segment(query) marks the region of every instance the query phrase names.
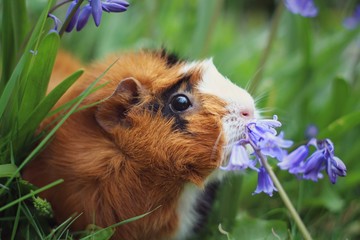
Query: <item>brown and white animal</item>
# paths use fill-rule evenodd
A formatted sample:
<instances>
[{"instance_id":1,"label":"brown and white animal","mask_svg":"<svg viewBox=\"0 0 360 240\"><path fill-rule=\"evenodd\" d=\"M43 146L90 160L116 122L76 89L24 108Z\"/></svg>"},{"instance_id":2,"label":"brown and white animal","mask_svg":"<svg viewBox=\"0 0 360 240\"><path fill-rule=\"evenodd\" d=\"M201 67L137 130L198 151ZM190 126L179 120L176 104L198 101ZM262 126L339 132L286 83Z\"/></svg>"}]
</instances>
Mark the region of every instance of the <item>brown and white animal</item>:
<instances>
[{"instance_id":1,"label":"brown and white animal","mask_svg":"<svg viewBox=\"0 0 360 240\"><path fill-rule=\"evenodd\" d=\"M201 208L202 200L208 192L208 186L220 176L218 167L226 162L233 144L236 140L240 139L246 122L253 117L255 108L253 99L246 91L235 85L219 73L211 60L188 62L177 59L174 55L168 54L163 51L157 52L143 51L121 55L112 68L105 74L100 83L106 85L86 98L83 105L103 100L100 104L77 112L71 116L57 132L53 140L47 147L25 170L23 177L38 186L43 186L58 179L64 179L63 183L41 194L52 204L56 220L60 223L75 213L83 213L71 227L75 230L85 229L88 224L94 223L99 226L105 227L129 218L140 215L159 207L158 209L141 219L118 227L113 238L118 239L185 239L196 227L202 219ZM86 73L72 89L59 101L58 106L77 96L109 66L118 58L114 56L86 68ZM71 56L61 53L56 63L50 88L79 67ZM52 120L47 120L41 126L45 126Z\"/></svg>"}]
</instances>

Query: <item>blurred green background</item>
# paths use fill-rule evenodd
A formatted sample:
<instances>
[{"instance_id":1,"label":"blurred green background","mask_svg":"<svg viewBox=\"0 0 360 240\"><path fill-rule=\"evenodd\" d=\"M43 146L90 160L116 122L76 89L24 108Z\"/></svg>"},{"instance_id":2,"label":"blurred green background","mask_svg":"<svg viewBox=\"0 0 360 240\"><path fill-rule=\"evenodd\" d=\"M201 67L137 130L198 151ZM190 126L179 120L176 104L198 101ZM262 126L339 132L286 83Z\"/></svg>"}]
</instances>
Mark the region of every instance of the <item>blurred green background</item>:
<instances>
[{"instance_id":1,"label":"blurred green background","mask_svg":"<svg viewBox=\"0 0 360 240\"><path fill-rule=\"evenodd\" d=\"M360 233L360 100L359 64L360 56L360 26L353 30L345 29L342 24L345 17L352 14L357 1L315 0L320 12L316 18L306 18L289 13L279 1L267 0L145 0L141 1L129 0L131 5L127 12L119 14L104 14L101 24L97 29L91 20L81 32L66 33L61 40L61 47L71 52L86 63L100 59L110 53L143 49L155 49L164 47L189 60L213 57L214 62L221 73L244 88L252 87L252 93L262 114L268 117L277 114L282 123L286 138L293 139L299 144L306 140L305 132L309 125L315 125L319 130L321 138L329 137L335 144L335 155L342 159L348 168L348 176L340 179L333 186L326 177L318 182L300 181L294 176L275 168L280 180L314 238L315 239L360 239ZM281 200L276 193L272 198L264 194L252 195L257 183L257 175L250 171L240 175L232 175L225 180L219 192L208 225L195 239L228 239L218 228L219 223L229 234L231 239L302 239ZM46 0L32 0L27 2L29 20L28 27L33 26L44 7ZM55 12L57 16L64 20L66 7Z\"/></svg>"}]
</instances>

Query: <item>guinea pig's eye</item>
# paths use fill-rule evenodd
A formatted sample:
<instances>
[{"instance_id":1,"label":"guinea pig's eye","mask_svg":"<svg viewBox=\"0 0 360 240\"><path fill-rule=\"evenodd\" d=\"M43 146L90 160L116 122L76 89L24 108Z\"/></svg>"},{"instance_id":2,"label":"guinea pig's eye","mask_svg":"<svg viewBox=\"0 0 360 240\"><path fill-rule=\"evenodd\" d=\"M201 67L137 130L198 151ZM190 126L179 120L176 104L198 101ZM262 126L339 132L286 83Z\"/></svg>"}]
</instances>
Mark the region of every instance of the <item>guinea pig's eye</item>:
<instances>
[{"instance_id":1,"label":"guinea pig's eye","mask_svg":"<svg viewBox=\"0 0 360 240\"><path fill-rule=\"evenodd\" d=\"M170 106L171 110L176 113L177 112L181 112L186 110L190 107L192 106L191 102L188 97L182 94L178 94L180 95L176 95L171 99Z\"/></svg>"}]
</instances>

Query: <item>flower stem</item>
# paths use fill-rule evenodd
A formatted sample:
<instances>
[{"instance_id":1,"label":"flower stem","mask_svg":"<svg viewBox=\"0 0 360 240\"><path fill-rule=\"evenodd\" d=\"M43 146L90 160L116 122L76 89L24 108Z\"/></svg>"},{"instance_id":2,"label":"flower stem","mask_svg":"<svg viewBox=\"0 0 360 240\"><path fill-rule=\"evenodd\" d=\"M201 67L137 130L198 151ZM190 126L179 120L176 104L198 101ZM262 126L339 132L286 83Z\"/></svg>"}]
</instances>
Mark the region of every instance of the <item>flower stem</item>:
<instances>
[{"instance_id":1,"label":"flower stem","mask_svg":"<svg viewBox=\"0 0 360 240\"><path fill-rule=\"evenodd\" d=\"M70 2L74 0L66 0L56 5L48 11L50 12L48 13L51 13L57 9L58 8L62 6L62 5L66 5L65 4Z\"/></svg>"},{"instance_id":2,"label":"flower stem","mask_svg":"<svg viewBox=\"0 0 360 240\"><path fill-rule=\"evenodd\" d=\"M305 240L312 240L312 238L309 232L301 219L282 186L268 162L266 158L259 150L255 150L257 155L260 159L263 166L265 167L271 178L279 193L279 194L285 205L288 209L291 215L303 236Z\"/></svg>"},{"instance_id":3,"label":"flower stem","mask_svg":"<svg viewBox=\"0 0 360 240\"><path fill-rule=\"evenodd\" d=\"M282 1L279 1L271 26L270 32L268 38L267 43L263 51L259 62L257 68L257 72L253 79L252 80L248 89L249 93L251 94L255 93L256 89L259 84L259 83L262 78L263 73L265 66L266 63L270 54L274 40L275 39L280 20L280 18L282 14L284 6Z\"/></svg>"}]
</instances>

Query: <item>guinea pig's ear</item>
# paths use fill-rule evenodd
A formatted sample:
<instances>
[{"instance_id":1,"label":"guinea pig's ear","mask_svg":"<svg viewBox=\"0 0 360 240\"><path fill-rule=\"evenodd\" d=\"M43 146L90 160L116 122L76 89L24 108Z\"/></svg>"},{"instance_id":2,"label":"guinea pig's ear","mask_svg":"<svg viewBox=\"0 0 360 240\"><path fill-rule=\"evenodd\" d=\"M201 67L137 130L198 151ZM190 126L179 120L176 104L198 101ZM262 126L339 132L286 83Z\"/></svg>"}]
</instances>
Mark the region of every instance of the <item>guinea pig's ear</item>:
<instances>
[{"instance_id":1,"label":"guinea pig's ear","mask_svg":"<svg viewBox=\"0 0 360 240\"><path fill-rule=\"evenodd\" d=\"M110 132L115 126L120 125L124 127L129 127L130 123L126 117L126 113L137 103L141 86L140 82L133 78L126 78L120 82L113 94L107 99L99 105L95 115L96 120L98 123L105 131Z\"/></svg>"}]
</instances>

